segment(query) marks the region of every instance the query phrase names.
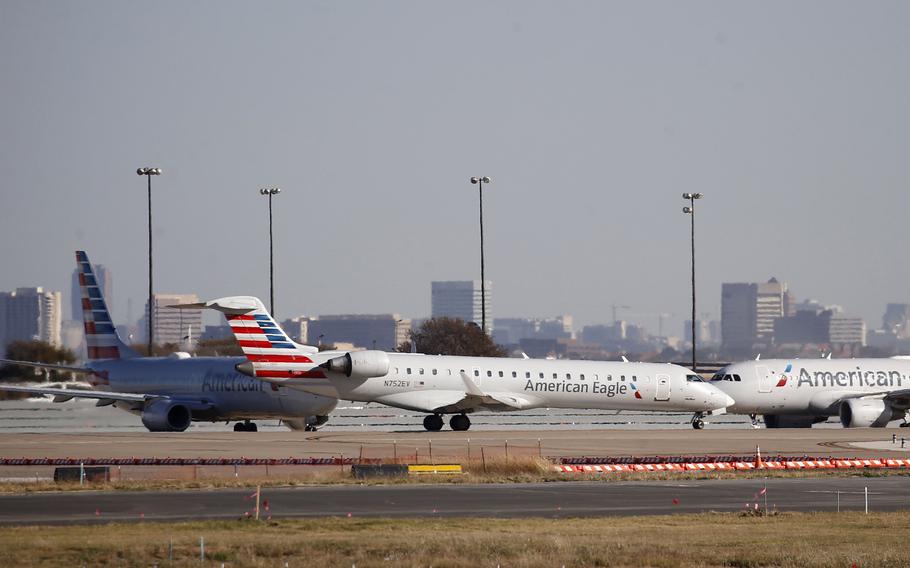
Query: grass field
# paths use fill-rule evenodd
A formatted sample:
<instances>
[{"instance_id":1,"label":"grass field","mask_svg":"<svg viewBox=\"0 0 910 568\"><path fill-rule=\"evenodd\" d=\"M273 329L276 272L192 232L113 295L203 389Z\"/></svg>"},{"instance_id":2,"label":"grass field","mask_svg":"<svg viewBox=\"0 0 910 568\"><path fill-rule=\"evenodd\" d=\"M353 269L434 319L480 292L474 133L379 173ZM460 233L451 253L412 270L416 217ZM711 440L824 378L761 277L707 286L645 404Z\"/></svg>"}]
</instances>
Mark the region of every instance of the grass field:
<instances>
[{"instance_id":1,"label":"grass field","mask_svg":"<svg viewBox=\"0 0 910 568\"><path fill-rule=\"evenodd\" d=\"M465 567L486 566L689 566L896 567L910 565L910 550L905 545L910 513L861 514L857 513L784 514L764 517L735 514L715 514L583 519L525 519L373 520L345 518L262 523L256 521L117 524L90 526L0 528L0 566L71 566L209 566L252 567L355 566L359 568L397 566ZM200 561L200 537L205 539L206 561Z\"/></svg>"}]
</instances>

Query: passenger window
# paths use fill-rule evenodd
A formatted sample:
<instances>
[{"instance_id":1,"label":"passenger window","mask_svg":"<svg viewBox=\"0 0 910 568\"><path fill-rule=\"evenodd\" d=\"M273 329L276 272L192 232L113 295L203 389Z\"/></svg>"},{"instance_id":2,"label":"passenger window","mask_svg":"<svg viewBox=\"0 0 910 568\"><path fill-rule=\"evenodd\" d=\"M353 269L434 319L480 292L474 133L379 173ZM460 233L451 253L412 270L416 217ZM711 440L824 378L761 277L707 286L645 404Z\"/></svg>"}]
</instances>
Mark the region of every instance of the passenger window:
<instances>
[{"instance_id":1,"label":"passenger window","mask_svg":"<svg viewBox=\"0 0 910 568\"><path fill-rule=\"evenodd\" d=\"M585 376L584 374L580 374L580 380L585 380Z\"/></svg>"},{"instance_id":2,"label":"passenger window","mask_svg":"<svg viewBox=\"0 0 910 568\"><path fill-rule=\"evenodd\" d=\"M566 379L569 380L571 380L571 374L569 373L566 374Z\"/></svg>"},{"instance_id":3,"label":"passenger window","mask_svg":"<svg viewBox=\"0 0 910 568\"><path fill-rule=\"evenodd\" d=\"M399 374L399 368L395 367L394 369L394 373L397 374Z\"/></svg>"},{"instance_id":4,"label":"passenger window","mask_svg":"<svg viewBox=\"0 0 910 568\"><path fill-rule=\"evenodd\" d=\"M504 374L503 371L499 371L498 374L499 377L502 378L503 378Z\"/></svg>"},{"instance_id":5,"label":"passenger window","mask_svg":"<svg viewBox=\"0 0 910 568\"><path fill-rule=\"evenodd\" d=\"M620 380L622 381L620 382L625 382L625 377L626 376L622 375Z\"/></svg>"},{"instance_id":6,"label":"passenger window","mask_svg":"<svg viewBox=\"0 0 910 568\"><path fill-rule=\"evenodd\" d=\"M531 374L530 372L526 372L526 378L530 380Z\"/></svg>"},{"instance_id":7,"label":"passenger window","mask_svg":"<svg viewBox=\"0 0 910 568\"><path fill-rule=\"evenodd\" d=\"M557 379L558 375L557 373L553 373L553 379Z\"/></svg>"},{"instance_id":8,"label":"passenger window","mask_svg":"<svg viewBox=\"0 0 910 568\"><path fill-rule=\"evenodd\" d=\"M419 374L422 375L424 374L424 370L423 368L419 368Z\"/></svg>"},{"instance_id":9,"label":"passenger window","mask_svg":"<svg viewBox=\"0 0 910 568\"><path fill-rule=\"evenodd\" d=\"M487 376L490 377L492 377L492 371L488 370L487 372Z\"/></svg>"},{"instance_id":10,"label":"passenger window","mask_svg":"<svg viewBox=\"0 0 910 568\"><path fill-rule=\"evenodd\" d=\"M513 371L512 374L512 378L517 378L517 372Z\"/></svg>"},{"instance_id":11,"label":"passenger window","mask_svg":"<svg viewBox=\"0 0 910 568\"><path fill-rule=\"evenodd\" d=\"M433 375L437 375L437 369L433 368L435 369L432 369L432 373Z\"/></svg>"},{"instance_id":12,"label":"passenger window","mask_svg":"<svg viewBox=\"0 0 910 568\"><path fill-rule=\"evenodd\" d=\"M452 374L452 370L450 369L448 369L448 375L451 376Z\"/></svg>"},{"instance_id":13,"label":"passenger window","mask_svg":"<svg viewBox=\"0 0 910 568\"><path fill-rule=\"evenodd\" d=\"M407 368L406 371L409 376L411 373L411 368Z\"/></svg>"},{"instance_id":14,"label":"passenger window","mask_svg":"<svg viewBox=\"0 0 910 568\"><path fill-rule=\"evenodd\" d=\"M480 371L475 369L474 372L475 377L479 377L480 375Z\"/></svg>"},{"instance_id":15,"label":"passenger window","mask_svg":"<svg viewBox=\"0 0 910 568\"><path fill-rule=\"evenodd\" d=\"M539 373L539 379L544 379L544 373L543 372Z\"/></svg>"},{"instance_id":16,"label":"passenger window","mask_svg":"<svg viewBox=\"0 0 910 568\"><path fill-rule=\"evenodd\" d=\"M612 375L608 375L607 378L608 381L612 381Z\"/></svg>"}]
</instances>

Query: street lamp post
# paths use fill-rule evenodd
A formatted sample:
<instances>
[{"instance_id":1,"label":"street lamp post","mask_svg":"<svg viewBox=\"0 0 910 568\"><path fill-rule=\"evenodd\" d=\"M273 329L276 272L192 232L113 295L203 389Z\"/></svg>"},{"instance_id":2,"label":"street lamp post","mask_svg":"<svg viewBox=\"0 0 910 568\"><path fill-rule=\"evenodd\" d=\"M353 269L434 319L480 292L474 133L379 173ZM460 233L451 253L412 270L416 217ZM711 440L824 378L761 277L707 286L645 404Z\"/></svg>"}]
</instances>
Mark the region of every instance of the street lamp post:
<instances>
[{"instance_id":1,"label":"street lamp post","mask_svg":"<svg viewBox=\"0 0 910 568\"><path fill-rule=\"evenodd\" d=\"M148 199L148 291L148 315L147 319L148 329L148 355L152 357L154 340L153 331L153 277L152 214L151 185L151 176L161 175L161 168L154 168L146 167L137 169L136 173L141 176L143 175L147 177Z\"/></svg>"},{"instance_id":2,"label":"street lamp post","mask_svg":"<svg viewBox=\"0 0 910 568\"><path fill-rule=\"evenodd\" d=\"M482 329L483 333L487 333L486 322L485 282L484 247L483 222L483 185L491 183L491 178L486 176L481 177L470 177L471 184L479 185L480 243L481 284L481 289Z\"/></svg>"},{"instance_id":3,"label":"street lamp post","mask_svg":"<svg viewBox=\"0 0 910 568\"><path fill-rule=\"evenodd\" d=\"M694 234L695 200L702 198L704 194L698 193L683 193L681 197L690 201L690 205L683 208L683 213L690 215L691 227L691 272L692 312L691 326L692 342L692 368L693 372L697 373L696 343L696 302L695 267L695 238Z\"/></svg>"},{"instance_id":4,"label":"street lamp post","mask_svg":"<svg viewBox=\"0 0 910 568\"><path fill-rule=\"evenodd\" d=\"M274 288L273 281L274 277L273 262L273 240L272 217L272 197L282 192L280 188L264 188L260 190L260 194L264 196L268 195L269 227L269 255L270 267L269 271L270 287L270 311L273 318L277 317L275 313L274 302Z\"/></svg>"}]
</instances>

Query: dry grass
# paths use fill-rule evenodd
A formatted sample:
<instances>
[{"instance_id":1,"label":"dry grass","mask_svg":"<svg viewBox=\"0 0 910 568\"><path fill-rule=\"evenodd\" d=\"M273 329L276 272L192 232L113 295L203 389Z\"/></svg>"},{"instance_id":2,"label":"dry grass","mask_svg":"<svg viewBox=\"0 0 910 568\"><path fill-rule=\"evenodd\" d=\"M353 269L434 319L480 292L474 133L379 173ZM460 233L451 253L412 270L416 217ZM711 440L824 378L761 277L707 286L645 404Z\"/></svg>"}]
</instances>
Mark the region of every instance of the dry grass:
<instances>
[{"instance_id":1,"label":"dry grass","mask_svg":"<svg viewBox=\"0 0 910 568\"><path fill-rule=\"evenodd\" d=\"M345 566L369 567L406 566L466 567L481 566L676 566L893 567L910 565L910 551L904 544L910 513L885 513L865 515L857 513L787 514L765 517L728 514L709 514L682 516L573 519L460 519L378 520L341 518L263 523L249 521L133 524L89 526L0 528L0 566L213 566L248 567ZM207 562L199 562L199 537L205 537ZM168 543L173 542L173 561L168 561Z\"/></svg>"},{"instance_id":2,"label":"dry grass","mask_svg":"<svg viewBox=\"0 0 910 568\"><path fill-rule=\"evenodd\" d=\"M51 481L0 483L0 493L24 493L54 491L83 491L87 490L132 491L231 488L247 488L255 486L273 487L342 484L371 485L445 483L528 483L582 481L614 482L623 481L676 481L698 479L746 479L791 478L910 476L910 471L898 469L791 470L778 470L663 472L640 472L593 474L567 474L555 472L547 460L535 457L494 458L463 463L464 475L423 475L398 478L383 478L353 479L348 468L303 469L301 473L290 476L252 477L207 477L196 479L147 480L129 480L100 483L55 483Z\"/></svg>"}]
</instances>

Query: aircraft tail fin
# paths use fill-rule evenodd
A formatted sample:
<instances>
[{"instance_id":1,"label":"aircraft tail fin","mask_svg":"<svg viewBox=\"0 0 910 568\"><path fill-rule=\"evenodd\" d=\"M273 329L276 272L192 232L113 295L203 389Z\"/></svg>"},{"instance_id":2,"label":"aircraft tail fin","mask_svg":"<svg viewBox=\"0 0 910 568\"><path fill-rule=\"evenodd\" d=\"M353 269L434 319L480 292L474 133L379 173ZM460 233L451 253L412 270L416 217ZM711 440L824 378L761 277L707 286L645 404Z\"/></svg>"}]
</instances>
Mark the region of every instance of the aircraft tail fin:
<instances>
[{"instance_id":1,"label":"aircraft tail fin","mask_svg":"<svg viewBox=\"0 0 910 568\"><path fill-rule=\"evenodd\" d=\"M88 360L132 358L139 356L136 352L123 342L117 334L100 288L96 279L93 268L85 251L76 251L76 259L81 296L77 301L81 302Z\"/></svg>"},{"instance_id":2,"label":"aircraft tail fin","mask_svg":"<svg viewBox=\"0 0 910 568\"><path fill-rule=\"evenodd\" d=\"M169 306L180 309L212 309L223 313L250 365L244 369L238 366L238 370L255 377L277 379L307 377L316 366L311 356L318 352L318 348L299 344L293 341L272 317L259 299L251 296L231 296L198 303ZM313 376L323 377L322 371L312 371Z\"/></svg>"}]
</instances>

